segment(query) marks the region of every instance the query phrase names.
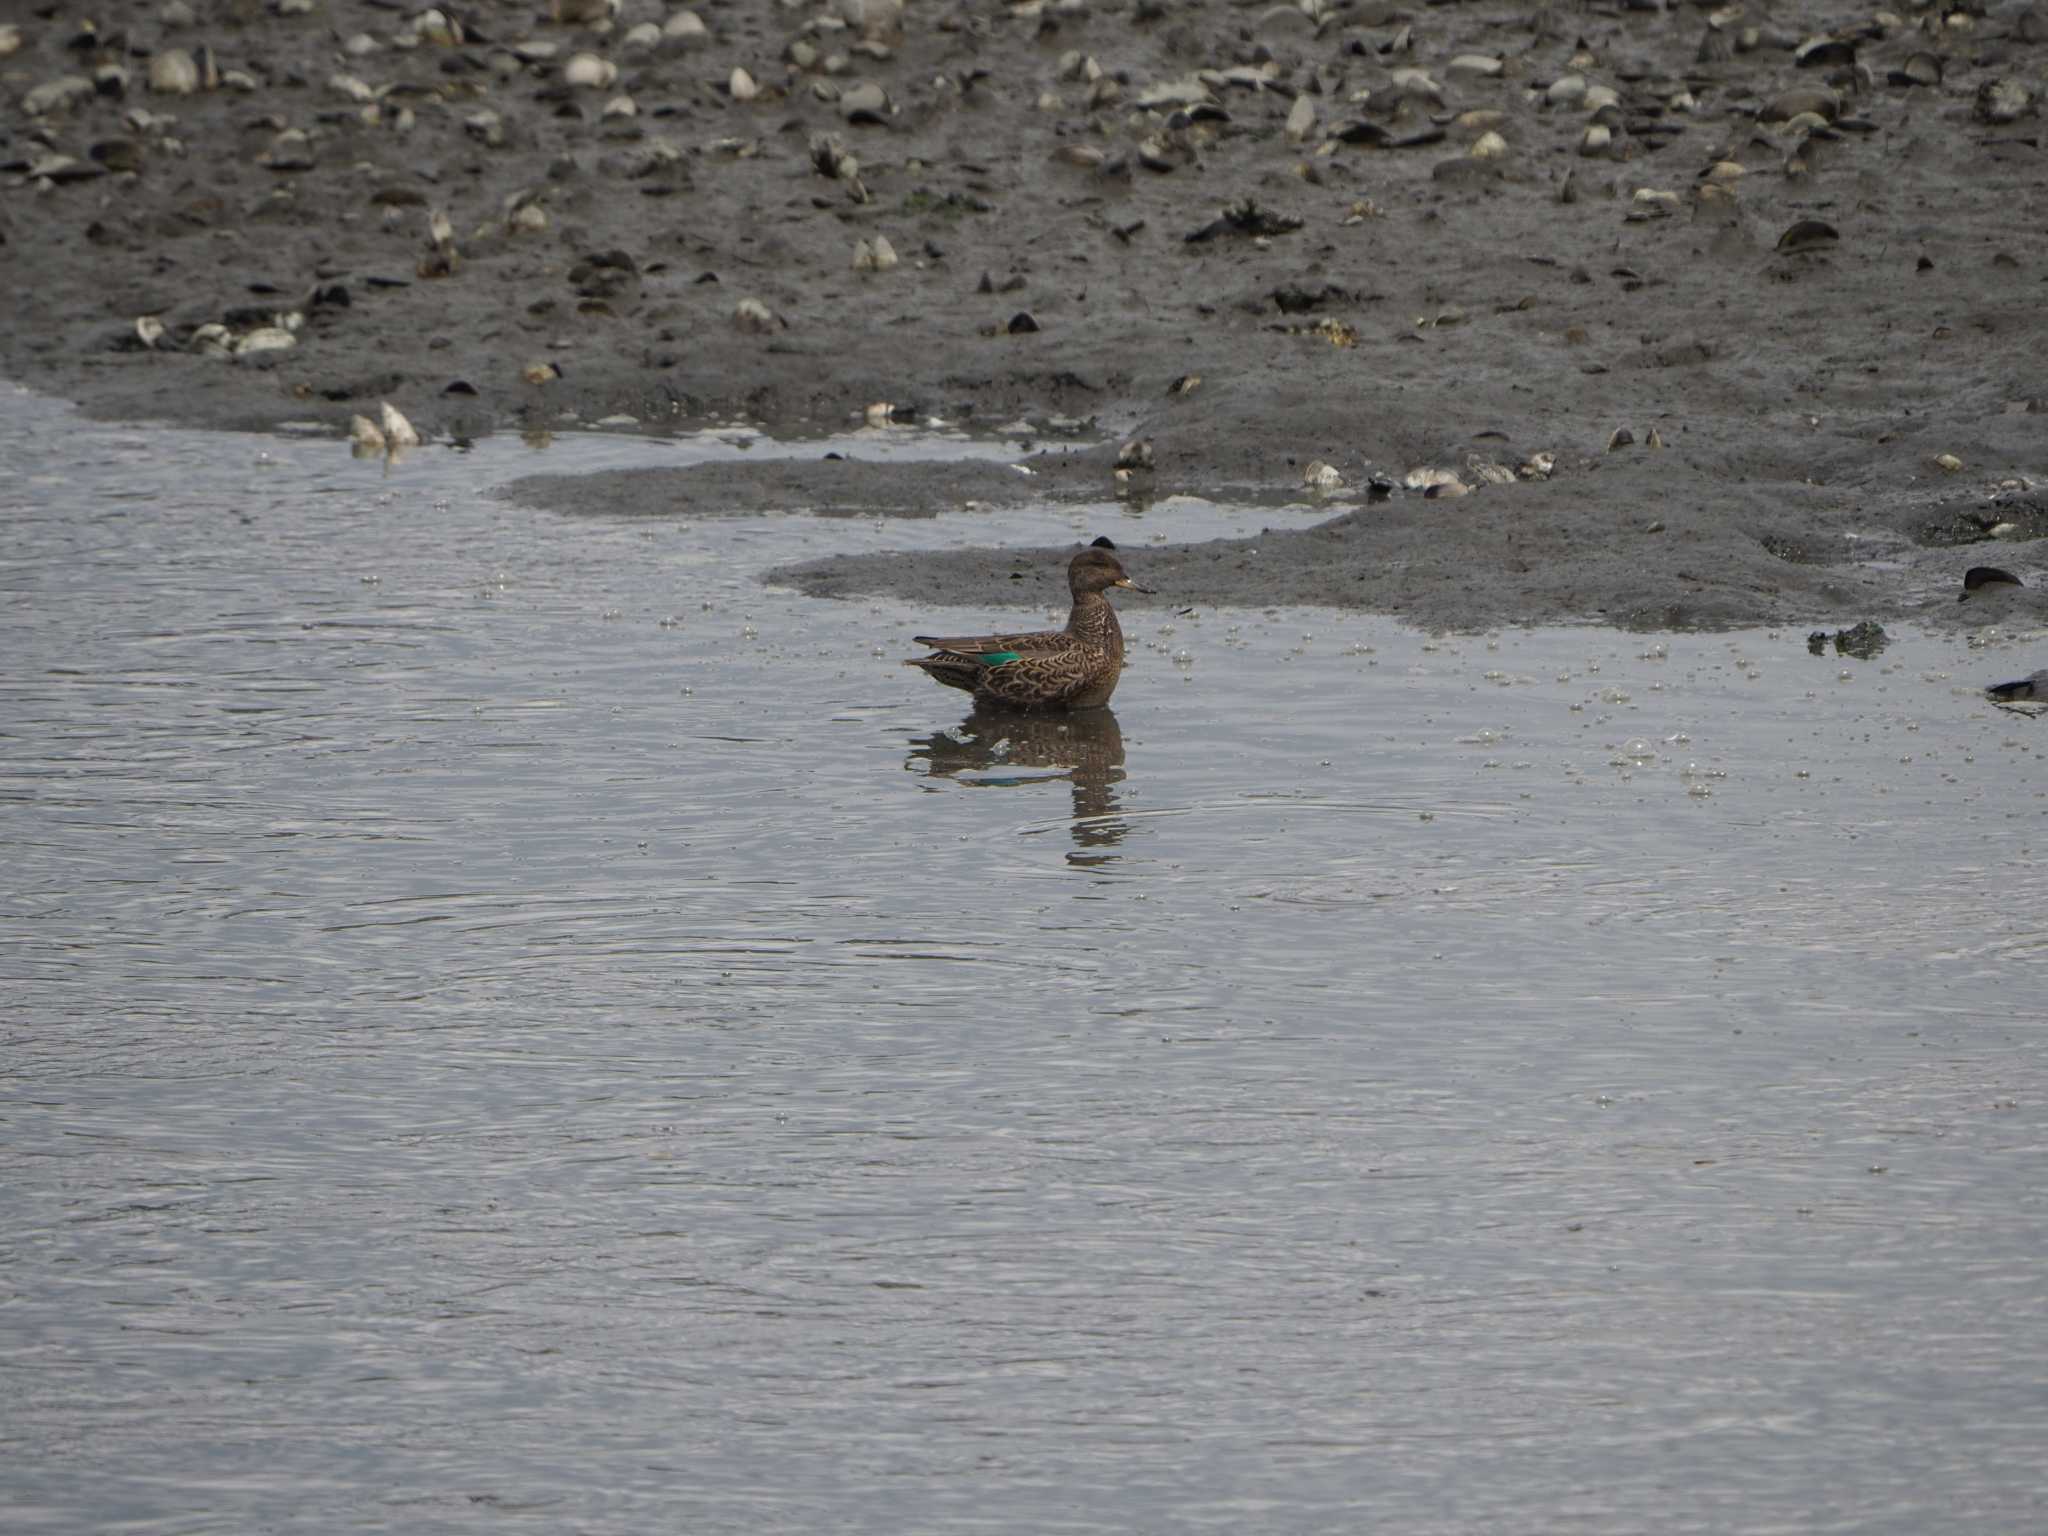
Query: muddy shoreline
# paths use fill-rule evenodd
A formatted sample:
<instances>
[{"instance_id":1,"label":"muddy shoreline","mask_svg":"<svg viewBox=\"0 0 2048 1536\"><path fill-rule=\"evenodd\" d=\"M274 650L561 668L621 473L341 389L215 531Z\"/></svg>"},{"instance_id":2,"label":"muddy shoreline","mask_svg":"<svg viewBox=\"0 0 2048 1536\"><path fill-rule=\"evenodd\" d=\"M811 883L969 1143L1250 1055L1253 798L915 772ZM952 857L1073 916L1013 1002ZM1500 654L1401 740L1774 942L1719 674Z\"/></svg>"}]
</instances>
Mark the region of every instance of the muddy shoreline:
<instances>
[{"instance_id":1,"label":"muddy shoreline","mask_svg":"<svg viewBox=\"0 0 2048 1536\"><path fill-rule=\"evenodd\" d=\"M23 19L0 66L0 265L9 289L0 371L103 416L225 428L347 422L389 399L431 436L598 425L662 431L739 418L776 432L843 429L884 401L906 416L1039 432L1052 447L1029 482L985 465L761 467L519 490L585 511L931 510L1025 494L1079 502L1183 494L1297 503L1260 539L1146 549L1147 579L1191 603L1341 603L1449 626L1593 618L1639 627L1889 619L1981 622L1991 606L1954 603L1964 568L1996 563L2029 583L1996 616L2038 622L2048 468L2047 21L2029 6L1888 16L1812 3L1758 12L1475 6L1150 4L702 6L690 11L635 0L560 23L536 4L394 9L364 0L172 0ZM772 574L820 594L909 589L899 563L867 557ZM944 587L964 603L1002 602L1017 558L992 526L988 552L955 558ZM1428 499L1404 487L1418 469L1458 475L1471 494ZM1152 466L1116 482L1117 445L1148 439ZM884 239L899 264L857 272L856 244ZM1302 489L1314 461L1342 477L1334 493Z\"/></svg>"}]
</instances>

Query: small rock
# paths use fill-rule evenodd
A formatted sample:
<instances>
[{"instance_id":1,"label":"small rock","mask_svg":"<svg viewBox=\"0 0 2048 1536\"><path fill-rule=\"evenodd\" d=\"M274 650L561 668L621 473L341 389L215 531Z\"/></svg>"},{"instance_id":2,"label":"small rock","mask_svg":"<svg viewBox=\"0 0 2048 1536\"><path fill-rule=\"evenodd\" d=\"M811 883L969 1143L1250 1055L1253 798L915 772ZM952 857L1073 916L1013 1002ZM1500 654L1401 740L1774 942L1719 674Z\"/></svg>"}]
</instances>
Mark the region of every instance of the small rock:
<instances>
[{"instance_id":1,"label":"small rock","mask_svg":"<svg viewBox=\"0 0 2048 1536\"><path fill-rule=\"evenodd\" d=\"M1327 492L1341 489L1344 483L1340 472L1333 466L1324 461L1314 460L1305 468L1302 478L1305 487L1320 492Z\"/></svg>"},{"instance_id":2,"label":"small rock","mask_svg":"<svg viewBox=\"0 0 2048 1536\"><path fill-rule=\"evenodd\" d=\"M1132 439L1121 444L1115 463L1117 468L1150 471L1154 466L1154 446L1150 439Z\"/></svg>"},{"instance_id":3,"label":"small rock","mask_svg":"<svg viewBox=\"0 0 2048 1536\"><path fill-rule=\"evenodd\" d=\"M1528 480L1539 480L1548 479L1554 471L1555 463L1555 454L1547 451L1540 451L1531 455L1517 470L1517 477Z\"/></svg>"},{"instance_id":4,"label":"small rock","mask_svg":"<svg viewBox=\"0 0 2048 1536\"><path fill-rule=\"evenodd\" d=\"M389 451L383 435L377 424L365 416L358 414L351 417L350 432L352 456L359 458L385 456Z\"/></svg>"},{"instance_id":5,"label":"small rock","mask_svg":"<svg viewBox=\"0 0 2048 1536\"><path fill-rule=\"evenodd\" d=\"M749 297L741 299L735 309L734 320L738 330L755 334L771 332L777 328L778 320L766 304L757 299Z\"/></svg>"},{"instance_id":6,"label":"small rock","mask_svg":"<svg viewBox=\"0 0 2048 1536\"><path fill-rule=\"evenodd\" d=\"M1471 158L1484 160L1498 158L1508 153L1508 142L1497 132L1488 130L1475 141L1469 152Z\"/></svg>"},{"instance_id":7,"label":"small rock","mask_svg":"<svg viewBox=\"0 0 2048 1536\"><path fill-rule=\"evenodd\" d=\"M1606 451L1612 453L1623 447L1631 445L1636 441L1633 432L1625 426L1615 428L1607 443Z\"/></svg>"},{"instance_id":8,"label":"small rock","mask_svg":"<svg viewBox=\"0 0 2048 1536\"><path fill-rule=\"evenodd\" d=\"M1934 457L1933 464L1938 468L1947 473L1955 473L1961 471L1964 467L1963 461L1952 453L1944 452Z\"/></svg>"},{"instance_id":9,"label":"small rock","mask_svg":"<svg viewBox=\"0 0 2048 1536\"><path fill-rule=\"evenodd\" d=\"M1584 131L1578 149L1579 155L1590 158L1602 156L1610 152L1613 132L1605 125L1596 123L1588 126Z\"/></svg>"},{"instance_id":10,"label":"small rock","mask_svg":"<svg viewBox=\"0 0 2048 1536\"><path fill-rule=\"evenodd\" d=\"M522 378L526 383L538 386L546 384L562 376L561 371L556 363L546 360L528 363L522 370Z\"/></svg>"},{"instance_id":11,"label":"small rock","mask_svg":"<svg viewBox=\"0 0 2048 1536\"><path fill-rule=\"evenodd\" d=\"M1446 67L1447 72L1491 78L1501 76L1504 67L1503 62L1499 57L1474 54L1462 54L1453 58Z\"/></svg>"},{"instance_id":12,"label":"small rock","mask_svg":"<svg viewBox=\"0 0 2048 1536\"><path fill-rule=\"evenodd\" d=\"M135 333L145 348L154 350L165 333L165 328L159 316L145 315L137 318L135 322Z\"/></svg>"},{"instance_id":13,"label":"small rock","mask_svg":"<svg viewBox=\"0 0 2048 1536\"><path fill-rule=\"evenodd\" d=\"M847 121L857 124L881 124L887 121L891 110L888 96L880 85L870 82L861 82L841 93L838 103L842 115Z\"/></svg>"},{"instance_id":14,"label":"small rock","mask_svg":"<svg viewBox=\"0 0 2048 1536\"><path fill-rule=\"evenodd\" d=\"M760 87L748 71L742 67L735 66L730 74L727 87L728 93L732 100L742 103L753 102L760 94Z\"/></svg>"}]
</instances>

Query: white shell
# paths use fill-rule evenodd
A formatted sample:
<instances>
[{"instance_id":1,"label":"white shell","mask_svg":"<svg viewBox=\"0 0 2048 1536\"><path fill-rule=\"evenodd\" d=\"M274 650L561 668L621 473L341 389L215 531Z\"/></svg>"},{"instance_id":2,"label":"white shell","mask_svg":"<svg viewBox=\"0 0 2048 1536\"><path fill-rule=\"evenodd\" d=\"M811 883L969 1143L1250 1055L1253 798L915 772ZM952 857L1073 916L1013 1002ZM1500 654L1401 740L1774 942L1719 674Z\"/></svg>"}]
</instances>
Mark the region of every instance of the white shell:
<instances>
[{"instance_id":1,"label":"white shell","mask_svg":"<svg viewBox=\"0 0 2048 1536\"><path fill-rule=\"evenodd\" d=\"M380 403L381 428L388 447L394 450L418 445L421 440L417 431L405 416L387 401Z\"/></svg>"}]
</instances>

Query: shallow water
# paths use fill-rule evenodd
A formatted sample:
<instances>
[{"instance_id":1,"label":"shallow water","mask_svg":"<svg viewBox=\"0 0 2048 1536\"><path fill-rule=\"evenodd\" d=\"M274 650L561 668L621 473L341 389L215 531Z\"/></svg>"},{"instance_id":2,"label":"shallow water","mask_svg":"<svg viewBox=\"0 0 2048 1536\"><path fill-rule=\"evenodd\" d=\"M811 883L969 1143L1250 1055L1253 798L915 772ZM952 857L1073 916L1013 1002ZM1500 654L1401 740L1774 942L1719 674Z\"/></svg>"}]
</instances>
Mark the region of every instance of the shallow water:
<instances>
[{"instance_id":1,"label":"shallow water","mask_svg":"<svg viewBox=\"0 0 2048 1536\"><path fill-rule=\"evenodd\" d=\"M7 989L0 1232L8 1530L1328 1530L1339 1522L1421 1532L2021 1529L2048 1516L2042 960L2048 959L2048 723L1991 709L1976 688L2042 664L2041 644L1905 634L1875 662L1811 657L1796 633L1646 636L1566 629L1432 640L1380 619L1297 611L1175 613L1171 595L1124 605L1134 654L1112 718L1081 729L985 721L896 661L937 606L815 602L758 585L755 572L811 553L1113 535L1140 577L1149 540L1235 530L1239 513L1200 506L902 520L560 518L488 494L511 475L784 448L588 437L423 452L389 472L320 442L106 427L20 395L0 401L0 977ZM903 432L838 444L866 454L971 451Z\"/></svg>"}]
</instances>

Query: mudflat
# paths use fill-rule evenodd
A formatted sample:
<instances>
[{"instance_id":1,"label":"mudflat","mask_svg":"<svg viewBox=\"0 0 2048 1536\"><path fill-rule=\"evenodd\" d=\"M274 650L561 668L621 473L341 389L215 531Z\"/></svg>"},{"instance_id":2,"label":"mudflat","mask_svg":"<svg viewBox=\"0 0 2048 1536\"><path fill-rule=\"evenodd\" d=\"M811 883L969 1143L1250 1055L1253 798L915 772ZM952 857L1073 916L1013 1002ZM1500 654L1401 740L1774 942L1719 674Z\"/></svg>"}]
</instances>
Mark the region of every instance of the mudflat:
<instances>
[{"instance_id":1,"label":"mudflat","mask_svg":"<svg viewBox=\"0 0 2048 1536\"><path fill-rule=\"evenodd\" d=\"M932 417L1030 438L1037 473L837 460L527 482L514 494L589 510L701 516L798 504L839 511L989 509L988 548L919 564L866 556L773 572L822 595L894 589L998 603L1057 552L1012 549L999 520L1007 497L1248 499L1273 509L1265 535L1143 549L1141 579L1191 603L1340 603L1452 626L1590 618L1636 626L2043 618L2048 459L2048 11L2019 5L1882 12L1806 2L1772 7L1130 3L470 4L433 9L360 0L162 0L16 11L0 28L1 369L102 416L234 428L349 421L389 400L430 436L610 425L668 430L738 417L785 435ZM1989 563L2023 581L1958 603L1964 569Z\"/></svg>"}]
</instances>

